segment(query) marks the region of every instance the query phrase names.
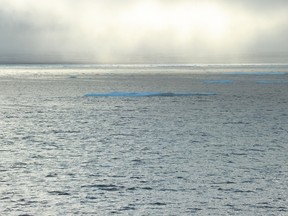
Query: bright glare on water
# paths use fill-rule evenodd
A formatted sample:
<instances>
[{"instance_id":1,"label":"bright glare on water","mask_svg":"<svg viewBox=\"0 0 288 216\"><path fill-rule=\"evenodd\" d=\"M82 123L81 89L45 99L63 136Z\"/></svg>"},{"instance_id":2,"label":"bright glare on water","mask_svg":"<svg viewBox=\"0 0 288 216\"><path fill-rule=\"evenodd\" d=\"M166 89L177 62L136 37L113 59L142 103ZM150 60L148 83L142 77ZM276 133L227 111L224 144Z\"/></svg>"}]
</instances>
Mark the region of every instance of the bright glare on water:
<instances>
[{"instance_id":1,"label":"bright glare on water","mask_svg":"<svg viewBox=\"0 0 288 216\"><path fill-rule=\"evenodd\" d=\"M0 184L0 215L218 215L288 215L288 111L288 85L287 66L280 65L240 66L163 65L157 66L82 66L20 66L0 66Z\"/></svg>"}]
</instances>

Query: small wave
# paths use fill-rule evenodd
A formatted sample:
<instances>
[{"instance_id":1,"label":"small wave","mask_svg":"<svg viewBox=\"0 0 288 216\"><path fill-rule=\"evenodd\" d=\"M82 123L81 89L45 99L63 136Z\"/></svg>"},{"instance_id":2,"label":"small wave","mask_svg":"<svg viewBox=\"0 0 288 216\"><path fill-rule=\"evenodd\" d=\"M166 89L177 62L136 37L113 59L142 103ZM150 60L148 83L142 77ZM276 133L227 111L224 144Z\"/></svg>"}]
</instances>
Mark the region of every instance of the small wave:
<instances>
[{"instance_id":1,"label":"small wave","mask_svg":"<svg viewBox=\"0 0 288 216\"><path fill-rule=\"evenodd\" d=\"M213 92L196 92L192 93L186 92L175 93L169 92L112 92L108 93L88 93L83 96L90 97L174 97L193 96L212 96L217 94Z\"/></svg>"},{"instance_id":2,"label":"small wave","mask_svg":"<svg viewBox=\"0 0 288 216\"><path fill-rule=\"evenodd\" d=\"M142 190L153 190L153 188L152 187L148 187L144 186L146 187L141 187Z\"/></svg>"},{"instance_id":3,"label":"small wave","mask_svg":"<svg viewBox=\"0 0 288 216\"><path fill-rule=\"evenodd\" d=\"M96 188L100 190L109 191L117 191L124 188L124 186L119 186L111 184L95 184L91 185L84 185L80 187L85 188Z\"/></svg>"},{"instance_id":4,"label":"small wave","mask_svg":"<svg viewBox=\"0 0 288 216\"><path fill-rule=\"evenodd\" d=\"M221 188L218 188L218 191L230 192L237 193L255 193L255 191L249 190L236 189L232 188L227 189L223 188L219 187Z\"/></svg>"},{"instance_id":5,"label":"small wave","mask_svg":"<svg viewBox=\"0 0 288 216\"><path fill-rule=\"evenodd\" d=\"M188 208L188 212L191 213L196 213L200 211L202 211L202 209L200 208Z\"/></svg>"},{"instance_id":6,"label":"small wave","mask_svg":"<svg viewBox=\"0 0 288 216\"><path fill-rule=\"evenodd\" d=\"M163 206L167 205L167 203L157 202L152 202L154 203L150 203L150 205Z\"/></svg>"},{"instance_id":7,"label":"small wave","mask_svg":"<svg viewBox=\"0 0 288 216\"><path fill-rule=\"evenodd\" d=\"M123 211L136 210L136 208L134 204L130 204L127 206L121 207L119 210L119 211Z\"/></svg>"},{"instance_id":8,"label":"small wave","mask_svg":"<svg viewBox=\"0 0 288 216\"><path fill-rule=\"evenodd\" d=\"M53 177L57 177L58 176L57 173L50 173L45 176L45 177L49 178Z\"/></svg>"},{"instance_id":9,"label":"small wave","mask_svg":"<svg viewBox=\"0 0 288 216\"><path fill-rule=\"evenodd\" d=\"M70 193L63 191L49 191L48 193L52 195L66 196L72 195Z\"/></svg>"},{"instance_id":10,"label":"small wave","mask_svg":"<svg viewBox=\"0 0 288 216\"><path fill-rule=\"evenodd\" d=\"M53 129L52 132L55 134L66 133L70 134L71 133L80 133L80 131L78 130L57 130Z\"/></svg>"}]
</instances>

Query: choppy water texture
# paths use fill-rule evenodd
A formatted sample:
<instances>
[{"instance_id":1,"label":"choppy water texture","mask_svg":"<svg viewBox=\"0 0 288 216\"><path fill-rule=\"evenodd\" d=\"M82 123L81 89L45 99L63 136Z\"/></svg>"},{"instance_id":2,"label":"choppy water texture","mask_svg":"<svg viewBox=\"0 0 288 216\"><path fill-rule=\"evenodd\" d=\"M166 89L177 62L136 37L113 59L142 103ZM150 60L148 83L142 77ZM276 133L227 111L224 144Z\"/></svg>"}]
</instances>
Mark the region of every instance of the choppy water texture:
<instances>
[{"instance_id":1,"label":"choppy water texture","mask_svg":"<svg viewBox=\"0 0 288 216\"><path fill-rule=\"evenodd\" d=\"M0 207L0 215L254 215L288 215L288 76L282 68L280 73L272 65L268 69L277 73L261 73L261 68L255 73L249 74L246 67L236 69L237 73L190 73L187 68L173 66L173 73L164 74L167 66L156 69L159 73L152 73L150 68L121 68L121 74L117 74L118 67L94 69L89 67L89 73L83 68L49 68L54 73L44 72L40 65L34 69L8 67L0 68ZM171 95L148 97L85 97L87 93L107 94L111 92L164 93L191 92L214 93L207 95L196 94L186 97ZM125 74L122 70L127 70L131 74Z\"/></svg>"}]
</instances>

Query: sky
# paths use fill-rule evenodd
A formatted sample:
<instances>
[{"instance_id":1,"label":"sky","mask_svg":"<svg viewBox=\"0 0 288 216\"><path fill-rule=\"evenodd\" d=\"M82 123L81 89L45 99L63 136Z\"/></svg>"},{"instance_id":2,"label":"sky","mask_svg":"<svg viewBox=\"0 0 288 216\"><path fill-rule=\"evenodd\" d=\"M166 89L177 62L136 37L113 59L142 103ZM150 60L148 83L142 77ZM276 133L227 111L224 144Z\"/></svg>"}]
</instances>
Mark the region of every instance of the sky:
<instances>
[{"instance_id":1,"label":"sky","mask_svg":"<svg viewBox=\"0 0 288 216\"><path fill-rule=\"evenodd\" d=\"M145 0L51 0L47 1L31 0L0 0L0 63L288 63L288 0L283 0Z\"/></svg>"}]
</instances>

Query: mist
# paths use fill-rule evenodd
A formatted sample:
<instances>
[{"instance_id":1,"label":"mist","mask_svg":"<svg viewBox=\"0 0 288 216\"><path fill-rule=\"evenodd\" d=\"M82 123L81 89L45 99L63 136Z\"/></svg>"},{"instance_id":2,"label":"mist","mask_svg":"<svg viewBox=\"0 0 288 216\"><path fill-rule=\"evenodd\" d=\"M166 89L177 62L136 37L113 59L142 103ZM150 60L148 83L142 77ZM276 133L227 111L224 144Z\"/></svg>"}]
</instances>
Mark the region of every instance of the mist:
<instances>
[{"instance_id":1,"label":"mist","mask_svg":"<svg viewBox=\"0 0 288 216\"><path fill-rule=\"evenodd\" d=\"M208 0L204 1L168 0L126 0L122 1L110 0L105 1L95 0L51 0L47 1L27 0L0 0L0 62L5 63L97 63L251 63L268 63L287 63L288 51L287 37L288 33L288 2L283 0L275 1L252 0L248 1Z\"/></svg>"}]
</instances>

